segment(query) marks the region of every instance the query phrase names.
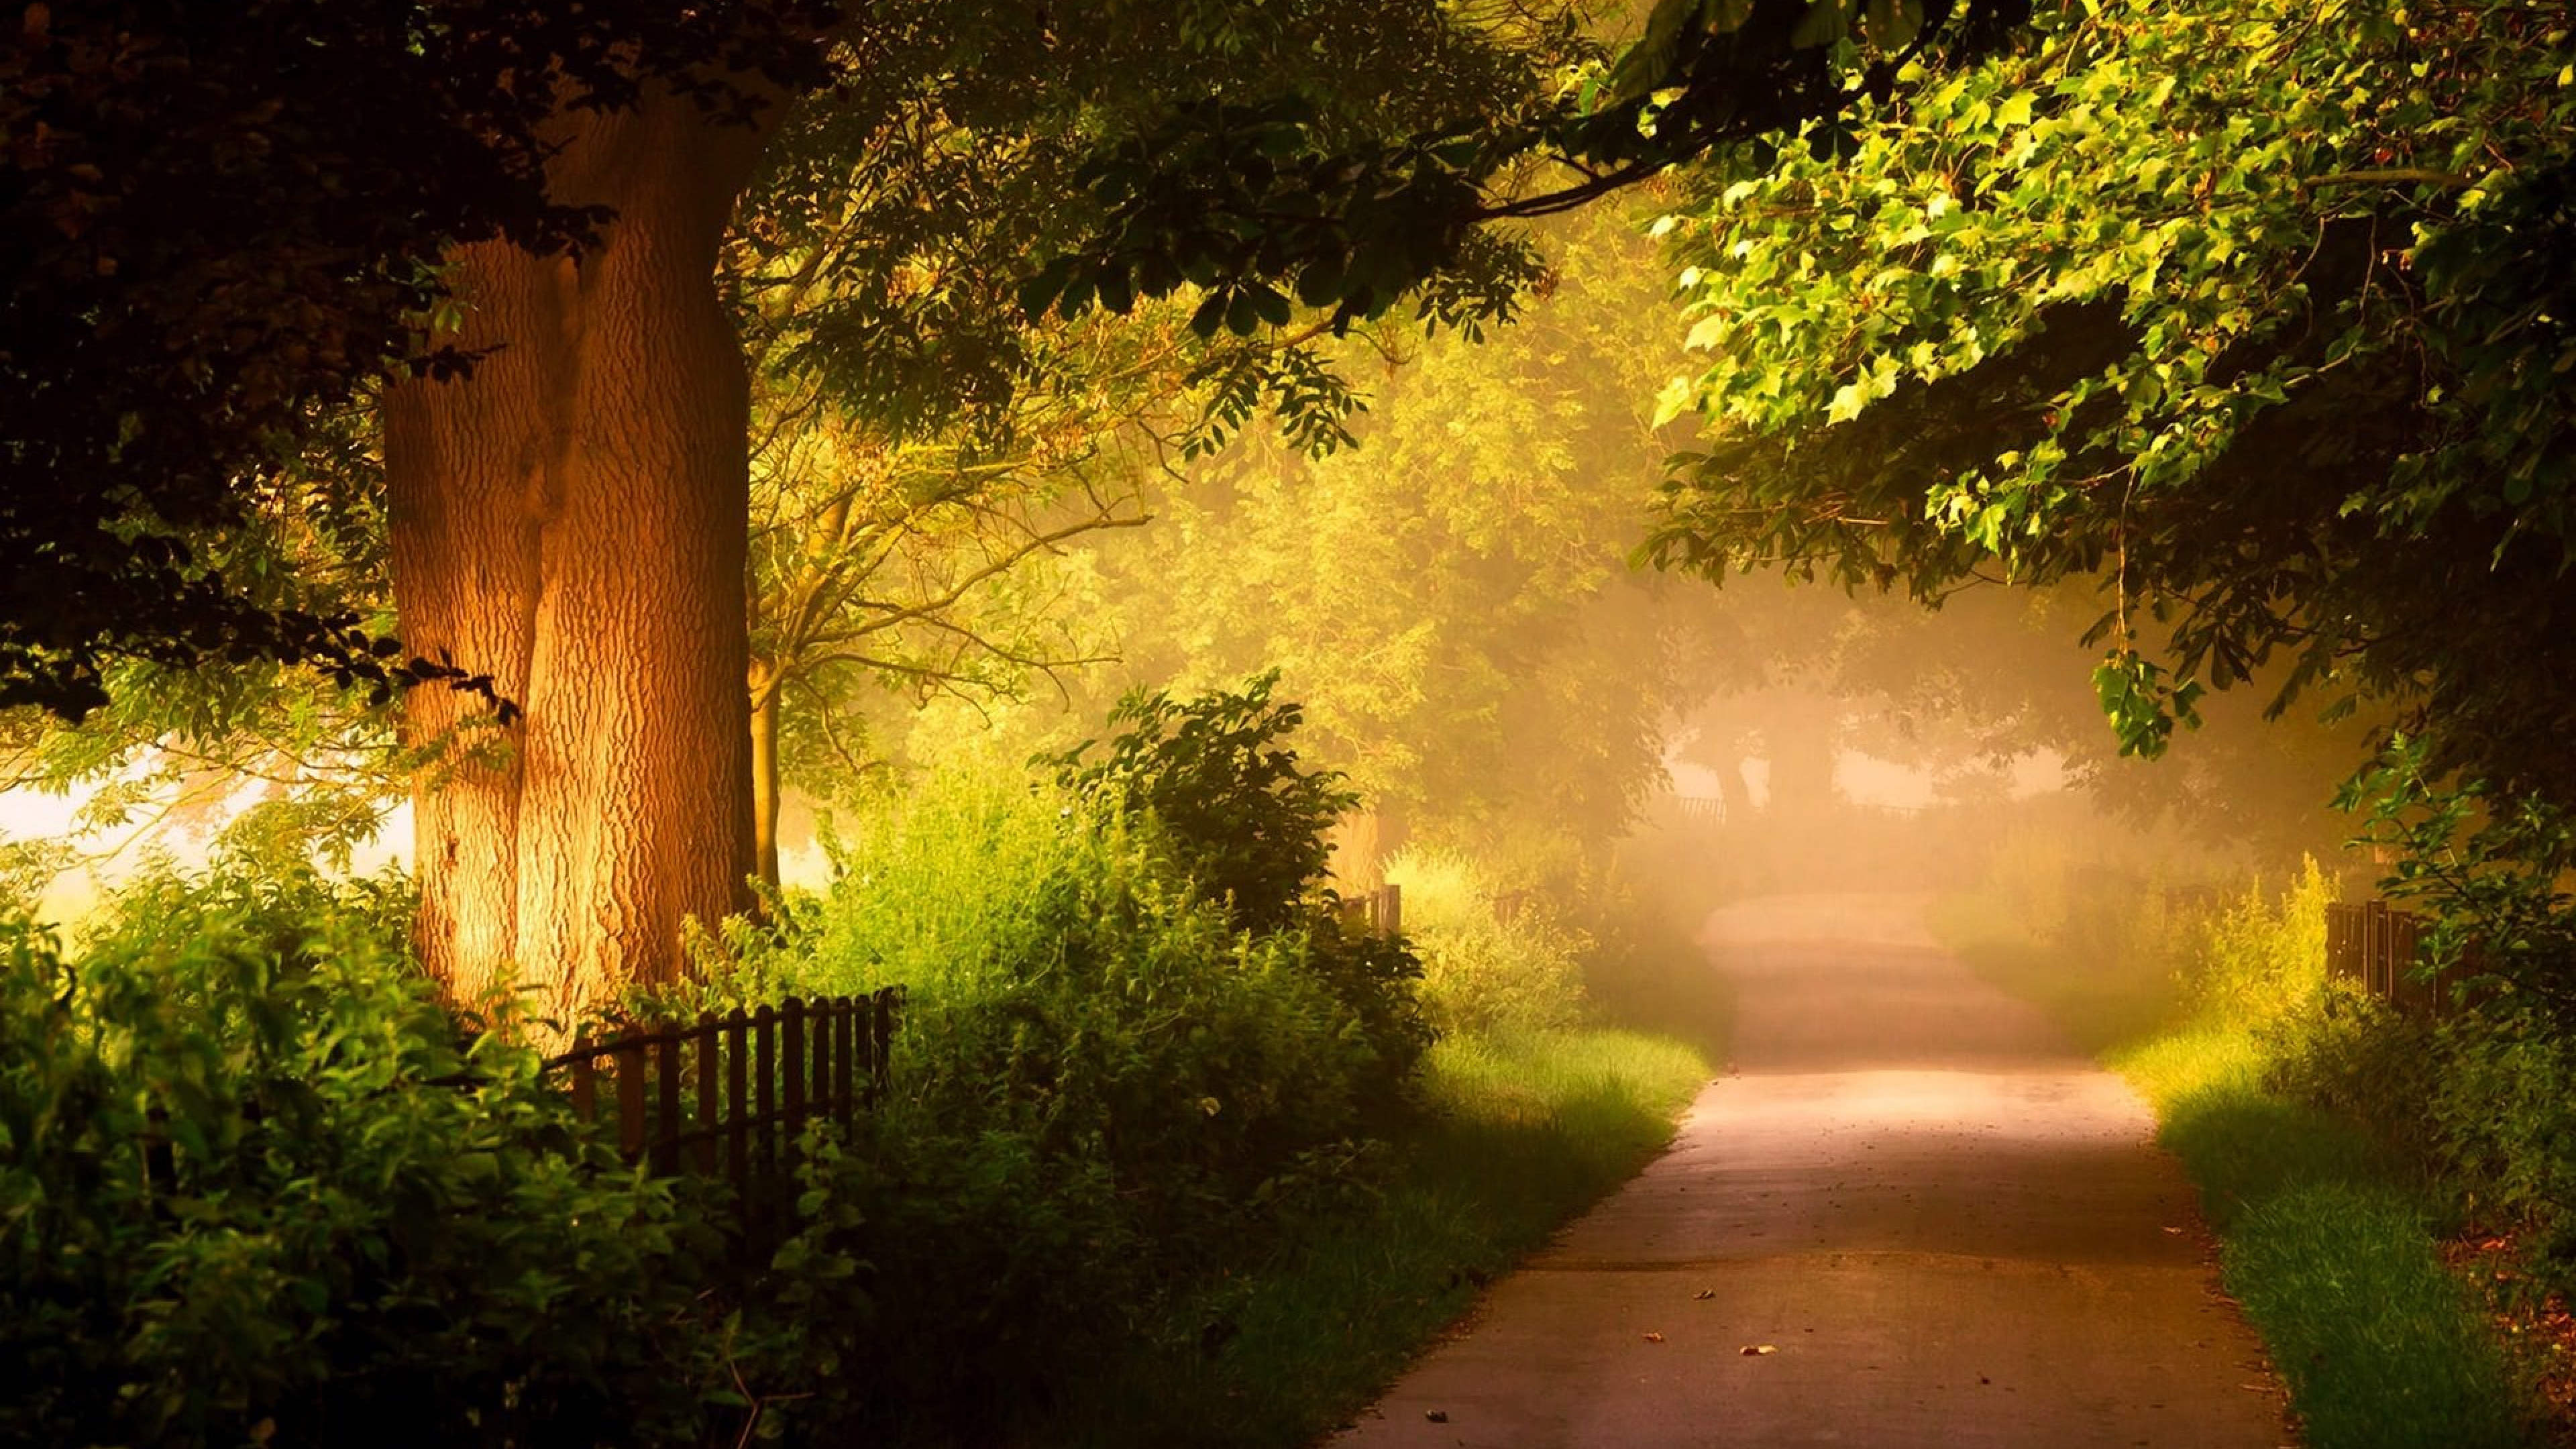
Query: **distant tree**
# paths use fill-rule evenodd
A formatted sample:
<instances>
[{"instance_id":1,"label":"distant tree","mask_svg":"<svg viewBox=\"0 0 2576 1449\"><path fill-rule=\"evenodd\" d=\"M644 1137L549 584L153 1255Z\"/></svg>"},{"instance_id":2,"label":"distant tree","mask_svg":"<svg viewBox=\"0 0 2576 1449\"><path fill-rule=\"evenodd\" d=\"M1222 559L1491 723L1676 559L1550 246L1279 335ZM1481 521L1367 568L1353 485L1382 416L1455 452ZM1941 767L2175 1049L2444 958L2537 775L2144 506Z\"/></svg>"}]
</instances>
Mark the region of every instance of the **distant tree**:
<instances>
[{"instance_id":1,"label":"distant tree","mask_svg":"<svg viewBox=\"0 0 2576 1449\"><path fill-rule=\"evenodd\" d=\"M1382 849L1410 835L1503 848L1550 840L1579 851L1613 837L1660 778L1663 723L1733 655L1723 622L1697 607L1702 590L1673 588L1630 567L1657 463L1673 445L1647 424L1648 396L1679 355L1657 334L1665 290L1634 217L1608 206L1550 223L1537 239L1547 278L1513 327L1484 338L1357 335L1324 355L1334 369L1368 382L1369 410L1348 422L1358 445L1311 452L1263 437L1198 462L1153 491L1154 527L1086 543L1080 567L1098 601L1095 623L1121 656L1107 684L1205 690L1267 668L1305 705L1307 753L1342 770L1366 798ZM1366 876L1370 851L1356 842L1336 868Z\"/></svg>"}]
</instances>

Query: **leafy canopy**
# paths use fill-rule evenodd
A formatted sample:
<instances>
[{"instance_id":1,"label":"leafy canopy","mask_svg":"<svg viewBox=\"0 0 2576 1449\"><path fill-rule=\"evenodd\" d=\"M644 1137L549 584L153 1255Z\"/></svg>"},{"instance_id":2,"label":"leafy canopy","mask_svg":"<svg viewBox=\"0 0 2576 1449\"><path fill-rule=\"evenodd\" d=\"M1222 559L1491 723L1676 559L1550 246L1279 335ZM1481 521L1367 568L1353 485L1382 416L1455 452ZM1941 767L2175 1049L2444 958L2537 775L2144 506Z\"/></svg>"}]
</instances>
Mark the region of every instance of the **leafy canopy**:
<instances>
[{"instance_id":1,"label":"leafy canopy","mask_svg":"<svg viewBox=\"0 0 2576 1449\"><path fill-rule=\"evenodd\" d=\"M2576 717L2564 573L2571 560L2568 387L2576 372L2576 238L2565 17L2490 0L2441 8L2097 2L2046 13L2025 44L1949 75L1904 66L1890 91L1856 105L1850 135L1777 155L1741 147L1703 169L1698 197L1662 224L1691 264L1681 278L1706 370L1670 385L1666 413L1699 410L1720 432L1708 451L1679 460L1651 551L1660 562L1713 576L1771 560L1848 584L1904 585L1927 600L1977 578L2103 580L2101 697L2130 749L2154 754L2203 689L2235 686L2276 655L2291 664L2275 706L2319 684L2412 702L2436 768L2472 768L2495 786L2576 798L2576 766L2561 745Z\"/></svg>"},{"instance_id":2,"label":"leafy canopy","mask_svg":"<svg viewBox=\"0 0 2576 1449\"><path fill-rule=\"evenodd\" d=\"M228 555L227 539L255 525L311 437L398 366L452 372L471 359L425 351L419 338L443 300L439 261L448 245L500 237L543 254L578 246L603 218L547 197L543 175L550 118L563 111L630 105L647 85L682 85L719 112L748 114L761 84L816 85L826 74L814 39L828 7L803 0L729 0L680 8L633 0L575 6L250 0L215 8L70 0L21 6L0 55L0 409L0 706L31 703L74 718L101 704L111 661L135 656L181 667L226 660L306 660L380 684L453 673L422 659L404 667L356 613L276 598Z\"/></svg>"}]
</instances>

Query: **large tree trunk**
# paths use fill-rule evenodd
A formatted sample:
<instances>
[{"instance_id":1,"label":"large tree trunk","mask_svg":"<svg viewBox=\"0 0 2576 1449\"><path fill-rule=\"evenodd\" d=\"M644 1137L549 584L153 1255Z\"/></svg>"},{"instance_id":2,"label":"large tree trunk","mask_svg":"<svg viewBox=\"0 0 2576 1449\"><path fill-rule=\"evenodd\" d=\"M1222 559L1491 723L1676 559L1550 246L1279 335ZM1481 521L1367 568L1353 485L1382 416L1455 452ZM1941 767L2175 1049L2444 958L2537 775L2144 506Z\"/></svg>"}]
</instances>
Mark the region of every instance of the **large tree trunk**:
<instances>
[{"instance_id":1,"label":"large tree trunk","mask_svg":"<svg viewBox=\"0 0 2576 1449\"><path fill-rule=\"evenodd\" d=\"M468 380L405 382L384 408L393 570L401 636L409 650L491 675L498 691L523 709L497 758L465 758L423 773L414 795L421 956L459 1001L520 990L542 1014L569 1025L620 985L670 982L681 972L680 923L742 908L754 866L743 583L747 542L746 381L742 352L713 284L718 244L759 142L748 128L714 126L689 101L658 95L631 112L570 118L549 179L556 199L614 209L600 243L578 258L539 258L497 241L460 249L455 286L467 309L457 345L482 355ZM412 692L404 728L414 746L473 739L480 701L433 686Z\"/></svg>"}]
</instances>

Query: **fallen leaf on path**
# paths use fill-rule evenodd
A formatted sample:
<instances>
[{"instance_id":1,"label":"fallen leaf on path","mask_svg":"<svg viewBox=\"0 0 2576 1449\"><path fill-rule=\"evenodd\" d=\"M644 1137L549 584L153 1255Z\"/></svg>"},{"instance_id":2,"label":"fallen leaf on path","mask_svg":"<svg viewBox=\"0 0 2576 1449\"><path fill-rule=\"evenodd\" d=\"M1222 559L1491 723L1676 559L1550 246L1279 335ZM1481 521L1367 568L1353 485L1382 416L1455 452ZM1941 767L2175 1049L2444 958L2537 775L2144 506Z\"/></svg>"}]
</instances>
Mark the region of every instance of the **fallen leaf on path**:
<instances>
[{"instance_id":1,"label":"fallen leaf on path","mask_svg":"<svg viewBox=\"0 0 2576 1449\"><path fill-rule=\"evenodd\" d=\"M1435 1410L1425 1411L1425 1417L1428 1422L1435 1423L1449 1423L1449 1416L1445 1411Z\"/></svg>"},{"instance_id":2,"label":"fallen leaf on path","mask_svg":"<svg viewBox=\"0 0 2576 1449\"><path fill-rule=\"evenodd\" d=\"M1778 1350L1775 1345L1766 1344L1744 1346L1739 1351L1741 1356L1764 1356L1776 1354Z\"/></svg>"},{"instance_id":3,"label":"fallen leaf on path","mask_svg":"<svg viewBox=\"0 0 2576 1449\"><path fill-rule=\"evenodd\" d=\"M1643 1334L1644 1341L1659 1344L1665 1342L1665 1336L1659 1332L1648 1331Z\"/></svg>"},{"instance_id":4,"label":"fallen leaf on path","mask_svg":"<svg viewBox=\"0 0 2576 1449\"><path fill-rule=\"evenodd\" d=\"M1705 1301L1713 1299L1716 1295L1713 1289L1704 1288L1694 1294L1694 1301Z\"/></svg>"}]
</instances>

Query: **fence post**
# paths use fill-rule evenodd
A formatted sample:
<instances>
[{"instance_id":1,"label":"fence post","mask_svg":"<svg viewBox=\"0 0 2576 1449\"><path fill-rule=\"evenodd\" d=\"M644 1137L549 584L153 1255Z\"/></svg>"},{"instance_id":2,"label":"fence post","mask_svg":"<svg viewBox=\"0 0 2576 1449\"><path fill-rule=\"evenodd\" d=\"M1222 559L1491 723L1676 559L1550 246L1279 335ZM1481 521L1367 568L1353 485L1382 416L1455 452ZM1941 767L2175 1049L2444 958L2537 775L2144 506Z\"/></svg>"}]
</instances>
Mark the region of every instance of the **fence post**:
<instances>
[{"instance_id":1,"label":"fence post","mask_svg":"<svg viewBox=\"0 0 2576 1449\"><path fill-rule=\"evenodd\" d=\"M696 1113L694 1125L698 1138L693 1156L697 1173L712 1177L718 1164L717 1132L722 1120L719 1103L719 1062L718 1019L713 1012L702 1012L693 1039L696 1046Z\"/></svg>"},{"instance_id":2,"label":"fence post","mask_svg":"<svg viewBox=\"0 0 2576 1449\"><path fill-rule=\"evenodd\" d=\"M811 1068L808 1116L829 1120L833 1115L832 1084L835 1070L834 1059L836 1049L835 1022L831 1004L826 1000L819 1000L809 1004Z\"/></svg>"},{"instance_id":3,"label":"fence post","mask_svg":"<svg viewBox=\"0 0 2576 1449\"><path fill-rule=\"evenodd\" d=\"M724 1057L729 1124L726 1136L727 1173L739 1203L748 1203L750 1183L747 1071L748 1017L740 1007L733 1008L724 1019Z\"/></svg>"},{"instance_id":4,"label":"fence post","mask_svg":"<svg viewBox=\"0 0 2576 1449\"><path fill-rule=\"evenodd\" d=\"M644 1051L640 1043L623 1042L614 1051L617 1078L620 1152L629 1162L641 1160L645 1144L645 1115Z\"/></svg>"},{"instance_id":5,"label":"fence post","mask_svg":"<svg viewBox=\"0 0 2576 1449\"><path fill-rule=\"evenodd\" d=\"M859 1020L860 1001L853 998L838 1002L835 1012L841 1044L835 1058L838 1076L833 1086L838 1110L837 1119L845 1131L854 1124L856 1116L855 1060L861 1036Z\"/></svg>"},{"instance_id":6,"label":"fence post","mask_svg":"<svg viewBox=\"0 0 2576 1449\"><path fill-rule=\"evenodd\" d=\"M797 1142L807 1114L805 1004L800 997L790 996L784 1001L781 1020L781 1049L784 1102L781 1179L791 1178L797 1159ZM794 1192L791 1183L784 1183L781 1191L791 1200Z\"/></svg>"},{"instance_id":7,"label":"fence post","mask_svg":"<svg viewBox=\"0 0 2576 1449\"><path fill-rule=\"evenodd\" d=\"M570 1061L571 1079L571 1098L575 1113L584 1122L596 1121L597 1116L595 1078L596 1064L592 1052L593 1044L584 1036L574 1042Z\"/></svg>"},{"instance_id":8,"label":"fence post","mask_svg":"<svg viewBox=\"0 0 2576 1449\"><path fill-rule=\"evenodd\" d=\"M774 1008L763 1004L753 1017L754 1059L752 1065L756 1106L758 1172L765 1177L773 1172L777 1161L776 1114L777 1101L776 1046L777 1013Z\"/></svg>"},{"instance_id":9,"label":"fence post","mask_svg":"<svg viewBox=\"0 0 2576 1449\"><path fill-rule=\"evenodd\" d=\"M2365 952L2365 989L2385 1001L2390 995L2386 964L2388 953L2388 909L2385 901L2374 899L2365 906L2364 932Z\"/></svg>"},{"instance_id":10,"label":"fence post","mask_svg":"<svg viewBox=\"0 0 2576 1449\"><path fill-rule=\"evenodd\" d=\"M652 1170L659 1175L675 1175L679 1169L679 1137L681 1124L680 1042L675 1032L667 1029L657 1034L653 1042L656 1117L652 1139Z\"/></svg>"}]
</instances>

